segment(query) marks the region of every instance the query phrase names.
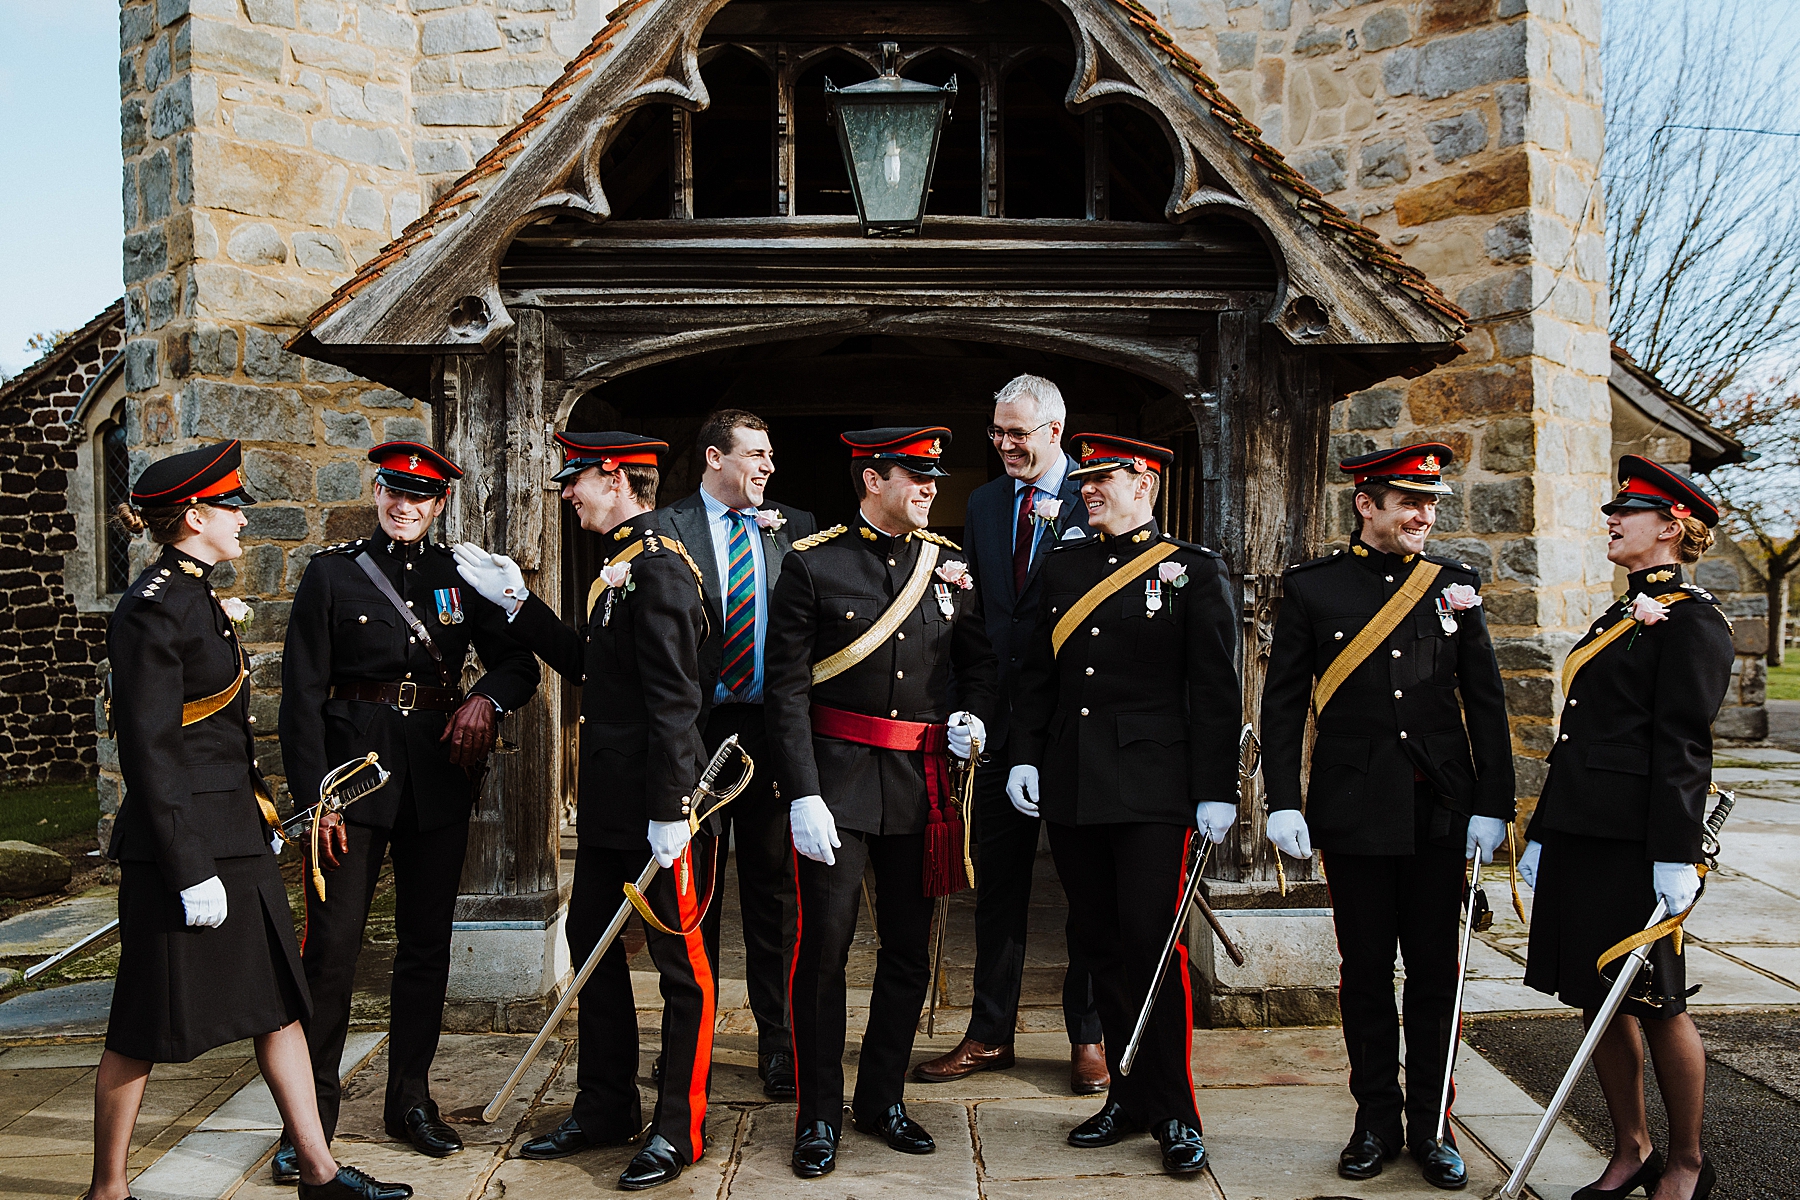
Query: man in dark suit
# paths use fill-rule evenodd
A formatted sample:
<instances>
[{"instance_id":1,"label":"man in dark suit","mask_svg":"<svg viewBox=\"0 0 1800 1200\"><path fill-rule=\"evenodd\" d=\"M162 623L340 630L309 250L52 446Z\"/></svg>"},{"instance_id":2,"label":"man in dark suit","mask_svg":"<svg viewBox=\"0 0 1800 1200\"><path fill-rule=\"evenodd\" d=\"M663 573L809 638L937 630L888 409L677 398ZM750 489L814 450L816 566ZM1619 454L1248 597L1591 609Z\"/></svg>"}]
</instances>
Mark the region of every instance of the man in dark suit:
<instances>
[{"instance_id":1,"label":"man in dark suit","mask_svg":"<svg viewBox=\"0 0 1800 1200\"><path fill-rule=\"evenodd\" d=\"M1339 466L1354 477L1358 530L1348 549L1288 569L1261 707L1269 839L1292 858L1310 857L1314 838L1325 856L1342 963L1340 1001L1357 1116L1352 1138L1340 1155L1339 1174L1350 1179L1371 1178L1408 1143L1428 1183L1451 1190L1466 1185L1466 1170L1451 1136L1437 1140L1438 1107L1450 1039L1466 861L1478 853L1489 862L1514 812L1514 770L1501 678L1480 605L1480 576L1466 563L1424 554L1453 451L1442 443L1423 443L1346 459ZM1393 977L1396 944L1405 956L1406 1088L1402 1091ZM1309 709L1317 714L1305 813L1302 817L1301 764Z\"/></svg>"},{"instance_id":2,"label":"man in dark suit","mask_svg":"<svg viewBox=\"0 0 1800 1200\"><path fill-rule=\"evenodd\" d=\"M976 779L975 834L979 847L973 1013L964 1037L954 1051L916 1067L914 1077L923 1082L948 1082L981 1070L1010 1068L1014 1062L1013 1040L1022 984L1029 907L1041 821L1017 812L1005 795L1013 686L1040 606L1040 570L1052 546L1088 536L1089 522L1076 479L1069 478L1070 460L1059 445L1067 411L1058 387L1049 379L1021 374L996 393L994 417L987 431L1007 474L976 489L968 501L964 529L983 620L998 661L1000 690L991 737ZM1077 1095L1103 1092L1109 1084L1102 1034L1087 969L1072 957L1062 986L1065 1027L1071 1042L1071 1088Z\"/></svg>"},{"instance_id":3,"label":"man in dark suit","mask_svg":"<svg viewBox=\"0 0 1800 1200\"><path fill-rule=\"evenodd\" d=\"M526 703L541 677L532 655L507 636L505 617L497 607L466 589L448 549L428 537L460 468L426 445L391 441L368 452L377 469L374 496L379 527L371 538L330 546L312 558L296 592L284 646L280 738L292 793L300 805L316 801L321 778L334 765L375 750L393 780L346 812L321 821L320 856L326 869L325 897L307 888L303 961L315 1008L307 1033L326 1138L335 1130L340 1100L340 1060L349 1022L355 971L369 907L384 856L392 859L398 899L385 1120L388 1131L432 1157L456 1153L463 1143L429 1096L428 1075L437 1047L450 963L453 915L467 842L474 780L493 742L497 717ZM465 696L459 691L462 665L471 641L488 671ZM278 1182L293 1177L296 1161L285 1145L271 1164Z\"/></svg>"},{"instance_id":4,"label":"man in dark suit","mask_svg":"<svg viewBox=\"0 0 1800 1200\"><path fill-rule=\"evenodd\" d=\"M765 421L746 410L724 409L709 415L698 434L698 448L706 464L699 491L653 514L660 527L687 546L701 572L710 633L699 654L700 680L712 706L703 733L709 755L732 733L759 766L750 788L720 815L720 846L735 846L750 1005L758 1027L758 1073L770 1098L792 1098L794 1076L785 1000L787 961L794 935L795 891L786 807L775 794L768 756L763 699L765 645L770 597L793 541L817 531L813 514L777 504L763 508L766 486L776 467ZM719 871L705 929L710 952L717 963L725 874Z\"/></svg>"},{"instance_id":5,"label":"man in dark suit","mask_svg":"<svg viewBox=\"0 0 1800 1200\"><path fill-rule=\"evenodd\" d=\"M1068 897L1076 949L1092 972L1111 1066L1122 1055L1160 959L1166 932L1178 916L1195 832L1220 843L1236 822L1236 764L1241 705L1237 667L1237 617L1220 555L1161 533L1152 514L1170 450L1116 435L1082 434L1072 440L1080 459L1076 469L1095 535L1054 548L1043 570L1044 600L1022 662L1015 695L1013 767L1008 780L1009 799L1023 814L1048 821L1051 848ZM1113 1074L1106 1105L1068 1134L1069 1144L1084 1148L1111 1145L1146 1129L1158 1139L1165 1171L1177 1175L1199 1173L1207 1161L1191 1074L1192 999L1185 949L1178 949L1146 1026L1131 1075Z\"/></svg>"}]
</instances>

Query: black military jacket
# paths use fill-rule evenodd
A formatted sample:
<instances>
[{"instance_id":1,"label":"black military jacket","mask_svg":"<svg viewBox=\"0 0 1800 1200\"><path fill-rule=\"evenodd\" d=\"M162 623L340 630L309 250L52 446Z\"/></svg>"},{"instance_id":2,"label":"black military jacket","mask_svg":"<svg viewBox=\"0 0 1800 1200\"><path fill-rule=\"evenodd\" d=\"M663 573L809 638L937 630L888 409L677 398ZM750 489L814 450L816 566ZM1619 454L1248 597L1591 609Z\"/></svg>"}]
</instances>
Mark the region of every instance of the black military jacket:
<instances>
[{"instance_id":1,"label":"black military jacket","mask_svg":"<svg viewBox=\"0 0 1800 1200\"><path fill-rule=\"evenodd\" d=\"M607 534L610 567L637 546L626 587L597 589L579 627L569 627L536 595L529 597L510 625L512 634L567 680L581 685L577 826L581 846L644 850L649 820L674 821L688 816L692 793L707 762L700 724L705 704L698 669L698 651L708 632L697 570L678 546L655 532L647 515L633 519Z\"/></svg>"},{"instance_id":2,"label":"black military jacket","mask_svg":"<svg viewBox=\"0 0 1800 1200\"><path fill-rule=\"evenodd\" d=\"M108 627L108 649L113 681L111 716L127 793L115 822L108 855L116 860L156 862L168 887L179 892L218 874L214 859L270 854L269 833L253 794L253 754L247 678L227 706L187 727L181 725L183 704L222 693L243 670L239 639L208 584L212 566L166 546L119 602Z\"/></svg>"},{"instance_id":3,"label":"black military jacket","mask_svg":"<svg viewBox=\"0 0 1800 1200\"><path fill-rule=\"evenodd\" d=\"M1462 847L1470 814L1510 821L1514 814L1514 768L1501 677L1480 606L1453 613L1454 631L1446 632L1435 602L1453 584L1480 588L1480 574L1463 562L1434 556L1395 556L1355 542L1351 548L1288 569L1262 699L1263 770L1270 810L1301 808L1300 776L1303 739L1315 681L1408 578L1423 557L1442 568L1429 590L1387 639L1346 679L1318 718L1306 798L1306 819L1314 846L1340 853L1397 855L1415 852L1415 779L1421 773L1440 797L1429 828L1432 840Z\"/></svg>"},{"instance_id":4,"label":"black military jacket","mask_svg":"<svg viewBox=\"0 0 1800 1200\"><path fill-rule=\"evenodd\" d=\"M1160 534L1154 521L1117 538L1097 532L1081 542L1058 543L1046 557L1042 576L1044 597L1013 698L1013 761L1040 767L1040 814L1059 825L1083 825L1148 822L1193 826L1198 801L1235 802L1237 749L1242 703L1237 667L1237 619L1219 554ZM1147 606L1147 581L1160 579L1157 565L1142 571L1092 611L1054 655L1051 638L1056 623L1098 583L1161 540L1180 548L1163 562L1184 566L1187 583L1160 582L1160 609Z\"/></svg>"},{"instance_id":5,"label":"black military jacket","mask_svg":"<svg viewBox=\"0 0 1800 1200\"><path fill-rule=\"evenodd\" d=\"M356 681L457 687L471 641L487 671L470 691L489 697L505 713L521 707L536 691L541 672L531 654L508 637L504 612L471 589L458 573L450 550L425 538L408 545L380 535L328 547L315 555L305 571L293 602L284 649L280 730L284 763L295 804L315 803L321 778L331 768L373 750L394 779L345 811L347 821L370 826L391 828L410 782L420 829L429 830L467 819L473 800L469 776L448 761L449 746L439 741L451 713L330 698L331 685ZM428 628L443 655L442 669L355 560L365 550ZM444 623L435 592L454 588L464 618L461 623Z\"/></svg>"},{"instance_id":6,"label":"black military jacket","mask_svg":"<svg viewBox=\"0 0 1800 1200\"><path fill-rule=\"evenodd\" d=\"M1657 597L1684 590L1690 598L1670 604L1666 619L1628 632L1595 655L1577 674L1565 703L1545 785L1527 837L1546 829L1581 835L1645 842L1646 861L1700 863L1702 826L1712 767L1712 726L1729 684L1734 655L1731 631L1713 595L1684 581L1680 566L1661 566L1630 574L1626 592L1593 625L1574 647L1577 651L1628 616L1632 599L1641 594Z\"/></svg>"},{"instance_id":7,"label":"black military jacket","mask_svg":"<svg viewBox=\"0 0 1800 1200\"><path fill-rule=\"evenodd\" d=\"M920 602L891 637L858 664L814 686L810 669L866 632L904 588L925 542L939 543L938 573L960 557L957 546L925 530L891 538L859 516L851 527L839 526L794 544L771 600L765 652L765 706L779 794L789 800L820 794L840 828L880 835L922 834L929 814L922 753L888 750L812 735L811 704L909 722L943 723L953 711L965 710L991 724L996 696L996 665L973 591L935 575ZM939 600L938 583L951 610L946 615Z\"/></svg>"}]
</instances>

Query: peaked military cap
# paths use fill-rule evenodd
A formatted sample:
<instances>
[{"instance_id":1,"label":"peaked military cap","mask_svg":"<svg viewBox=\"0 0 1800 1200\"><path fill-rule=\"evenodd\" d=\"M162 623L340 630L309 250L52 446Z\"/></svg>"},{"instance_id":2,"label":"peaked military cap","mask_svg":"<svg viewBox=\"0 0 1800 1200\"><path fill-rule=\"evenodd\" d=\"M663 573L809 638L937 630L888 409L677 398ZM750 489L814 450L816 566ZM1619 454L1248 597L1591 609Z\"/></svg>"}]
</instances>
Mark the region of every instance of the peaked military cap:
<instances>
[{"instance_id":1,"label":"peaked military cap","mask_svg":"<svg viewBox=\"0 0 1800 1200\"><path fill-rule=\"evenodd\" d=\"M599 432L559 432L554 436L565 454L565 465L551 477L554 482L562 483L574 478L589 466L597 467L603 472L610 472L623 464L659 465L659 455L670 450L667 442L624 431L603 431Z\"/></svg>"},{"instance_id":2,"label":"peaked military cap","mask_svg":"<svg viewBox=\"0 0 1800 1200\"><path fill-rule=\"evenodd\" d=\"M236 507L256 503L245 488L240 474L241 442L235 439L161 458L145 469L131 490L131 502L136 506L155 507L187 504L198 501L217 506Z\"/></svg>"},{"instance_id":3,"label":"peaked military cap","mask_svg":"<svg viewBox=\"0 0 1800 1200\"><path fill-rule=\"evenodd\" d=\"M853 461L864 459L893 462L915 474L928 477L947 477L949 473L940 467L941 456L952 440L952 432L946 427L882 427L874 429L851 431L841 434L842 441L850 447Z\"/></svg>"},{"instance_id":4,"label":"peaked military cap","mask_svg":"<svg viewBox=\"0 0 1800 1200\"><path fill-rule=\"evenodd\" d=\"M1711 529L1719 519L1718 506L1689 479L1646 457L1628 454L1623 456L1619 465L1620 490L1613 500L1602 506L1602 512L1610 515L1618 512L1644 509L1665 511L1678 518L1695 517Z\"/></svg>"},{"instance_id":5,"label":"peaked military cap","mask_svg":"<svg viewBox=\"0 0 1800 1200\"><path fill-rule=\"evenodd\" d=\"M1068 473L1070 478L1100 475L1123 467L1140 474L1148 470L1160 473L1174 458L1170 449L1154 444L1112 434L1082 433L1074 438L1078 465Z\"/></svg>"},{"instance_id":6,"label":"peaked military cap","mask_svg":"<svg viewBox=\"0 0 1800 1200\"><path fill-rule=\"evenodd\" d=\"M1357 456L1340 461L1339 469L1352 476L1356 484L1377 483L1409 492L1439 495L1452 494L1452 488L1442 480L1442 470L1454 460L1454 452L1450 446L1437 442L1426 442Z\"/></svg>"},{"instance_id":7,"label":"peaked military cap","mask_svg":"<svg viewBox=\"0 0 1800 1200\"><path fill-rule=\"evenodd\" d=\"M409 441L391 441L376 446L369 451L367 457L377 465L376 479L391 490L419 496L438 497L445 495L451 482L462 477L464 471L440 453L420 443Z\"/></svg>"}]
</instances>

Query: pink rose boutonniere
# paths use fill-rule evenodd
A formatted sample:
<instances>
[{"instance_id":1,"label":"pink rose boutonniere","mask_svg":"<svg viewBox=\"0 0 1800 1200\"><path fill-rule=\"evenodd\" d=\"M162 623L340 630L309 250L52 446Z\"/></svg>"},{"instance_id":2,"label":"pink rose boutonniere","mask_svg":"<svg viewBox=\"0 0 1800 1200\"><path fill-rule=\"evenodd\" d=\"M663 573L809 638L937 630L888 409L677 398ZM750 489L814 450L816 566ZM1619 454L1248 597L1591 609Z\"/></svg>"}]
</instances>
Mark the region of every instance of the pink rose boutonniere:
<instances>
[{"instance_id":1,"label":"pink rose boutonniere","mask_svg":"<svg viewBox=\"0 0 1800 1200\"><path fill-rule=\"evenodd\" d=\"M760 529L772 533L782 528L787 522L788 518L776 508L758 510L755 517L755 522Z\"/></svg>"},{"instance_id":2,"label":"pink rose boutonniere","mask_svg":"<svg viewBox=\"0 0 1800 1200\"><path fill-rule=\"evenodd\" d=\"M604 567L599 574L606 588L611 589L634 590L635 585L631 580L631 563L623 563Z\"/></svg>"},{"instance_id":3,"label":"pink rose boutonniere","mask_svg":"<svg viewBox=\"0 0 1800 1200\"><path fill-rule=\"evenodd\" d=\"M1170 560L1166 560L1158 565L1158 575L1160 580L1177 588L1185 587L1188 582L1185 564Z\"/></svg>"},{"instance_id":4,"label":"pink rose boutonniere","mask_svg":"<svg viewBox=\"0 0 1800 1200\"><path fill-rule=\"evenodd\" d=\"M1473 586L1463 584L1452 584L1443 589L1443 594L1453 612L1482 606L1482 598Z\"/></svg>"},{"instance_id":5,"label":"pink rose boutonniere","mask_svg":"<svg viewBox=\"0 0 1800 1200\"><path fill-rule=\"evenodd\" d=\"M947 560L937 566L935 573L940 579L961 589L968 590L974 587L972 576L966 563L961 560Z\"/></svg>"},{"instance_id":6,"label":"pink rose boutonniere","mask_svg":"<svg viewBox=\"0 0 1800 1200\"><path fill-rule=\"evenodd\" d=\"M1057 498L1040 498L1034 503L1031 516L1039 522L1046 525L1053 525L1059 517L1062 509L1062 501Z\"/></svg>"},{"instance_id":7,"label":"pink rose boutonniere","mask_svg":"<svg viewBox=\"0 0 1800 1200\"><path fill-rule=\"evenodd\" d=\"M1627 649L1631 648L1642 629L1667 619L1669 606L1647 594L1641 593L1633 598L1629 614L1636 624L1627 643Z\"/></svg>"},{"instance_id":8,"label":"pink rose boutonniere","mask_svg":"<svg viewBox=\"0 0 1800 1200\"><path fill-rule=\"evenodd\" d=\"M253 609L242 599L233 597L221 600L220 605L228 619L232 624L241 628L248 625L253 617Z\"/></svg>"}]
</instances>

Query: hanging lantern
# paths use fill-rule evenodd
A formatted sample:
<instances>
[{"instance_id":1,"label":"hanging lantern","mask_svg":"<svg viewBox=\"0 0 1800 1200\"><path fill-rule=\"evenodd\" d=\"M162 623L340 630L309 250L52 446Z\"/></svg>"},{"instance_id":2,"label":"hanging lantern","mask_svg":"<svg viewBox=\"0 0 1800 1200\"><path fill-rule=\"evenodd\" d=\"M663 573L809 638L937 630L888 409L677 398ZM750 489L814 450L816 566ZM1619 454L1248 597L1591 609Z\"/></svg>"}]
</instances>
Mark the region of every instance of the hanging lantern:
<instances>
[{"instance_id":1,"label":"hanging lantern","mask_svg":"<svg viewBox=\"0 0 1800 1200\"><path fill-rule=\"evenodd\" d=\"M826 104L845 160L861 225L866 235L917 232L922 225L943 123L957 90L954 76L941 88L902 79L897 70L899 46L887 41L880 46L883 73L876 79L839 90L825 79Z\"/></svg>"}]
</instances>

